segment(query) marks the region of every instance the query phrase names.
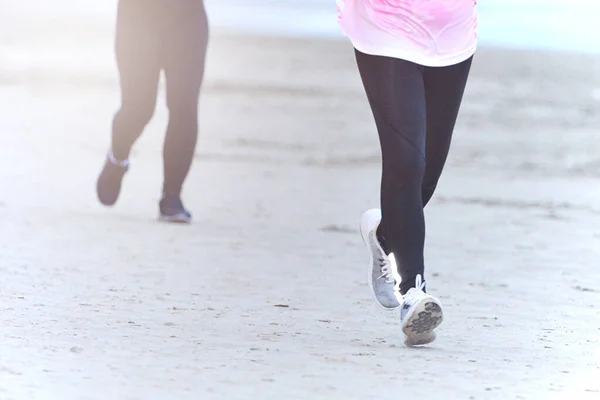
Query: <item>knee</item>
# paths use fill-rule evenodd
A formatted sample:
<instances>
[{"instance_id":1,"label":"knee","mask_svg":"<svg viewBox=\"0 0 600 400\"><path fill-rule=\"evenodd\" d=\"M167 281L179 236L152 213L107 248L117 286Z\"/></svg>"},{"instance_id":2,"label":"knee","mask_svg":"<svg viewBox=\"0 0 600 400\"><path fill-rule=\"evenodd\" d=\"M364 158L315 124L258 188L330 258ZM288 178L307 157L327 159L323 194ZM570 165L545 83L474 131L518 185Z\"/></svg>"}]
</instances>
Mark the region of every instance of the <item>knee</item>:
<instances>
[{"instance_id":1,"label":"knee","mask_svg":"<svg viewBox=\"0 0 600 400\"><path fill-rule=\"evenodd\" d=\"M433 181L430 181L424 180L423 184L421 188L422 198L424 205L425 206L433 196L435 192L437 185L438 181L437 180Z\"/></svg>"},{"instance_id":2,"label":"knee","mask_svg":"<svg viewBox=\"0 0 600 400\"><path fill-rule=\"evenodd\" d=\"M421 187L425 171L425 160L423 156L414 149L409 150L402 153L389 156L384 155L383 160L383 173L388 177L393 177L393 179L403 186L410 186Z\"/></svg>"},{"instance_id":3,"label":"knee","mask_svg":"<svg viewBox=\"0 0 600 400\"><path fill-rule=\"evenodd\" d=\"M433 160L427 163L426 170L423 178L422 191L424 200L428 201L431 198L437 187L439 182L443 167L443 163L437 162Z\"/></svg>"},{"instance_id":4,"label":"knee","mask_svg":"<svg viewBox=\"0 0 600 400\"><path fill-rule=\"evenodd\" d=\"M169 107L169 122L168 127L167 140L169 143L174 142L181 143L187 145L196 139L198 134L198 112L197 107L186 106L188 107Z\"/></svg>"},{"instance_id":5,"label":"knee","mask_svg":"<svg viewBox=\"0 0 600 400\"><path fill-rule=\"evenodd\" d=\"M423 181L422 188L424 192L429 192L433 193L437 187L438 183L438 179L424 179Z\"/></svg>"},{"instance_id":6,"label":"knee","mask_svg":"<svg viewBox=\"0 0 600 400\"><path fill-rule=\"evenodd\" d=\"M148 101L146 102L142 102L135 104L123 104L115 117L115 121L122 121L127 125L136 130L142 129L149 123L153 116L155 111L155 101Z\"/></svg>"},{"instance_id":7,"label":"knee","mask_svg":"<svg viewBox=\"0 0 600 400\"><path fill-rule=\"evenodd\" d=\"M197 118L199 102L199 90L188 88L187 90L179 91L172 91L167 94L167 107L171 116L186 119Z\"/></svg>"},{"instance_id":8,"label":"knee","mask_svg":"<svg viewBox=\"0 0 600 400\"><path fill-rule=\"evenodd\" d=\"M198 121L198 102L191 99L187 101L181 100L168 102L169 116L169 123L178 125L179 126L183 126L187 128L186 130L193 130L197 129Z\"/></svg>"},{"instance_id":9,"label":"knee","mask_svg":"<svg viewBox=\"0 0 600 400\"><path fill-rule=\"evenodd\" d=\"M198 122L198 111L197 104L178 104L175 106L171 105L168 107L170 119L173 121L180 121L186 123Z\"/></svg>"}]
</instances>

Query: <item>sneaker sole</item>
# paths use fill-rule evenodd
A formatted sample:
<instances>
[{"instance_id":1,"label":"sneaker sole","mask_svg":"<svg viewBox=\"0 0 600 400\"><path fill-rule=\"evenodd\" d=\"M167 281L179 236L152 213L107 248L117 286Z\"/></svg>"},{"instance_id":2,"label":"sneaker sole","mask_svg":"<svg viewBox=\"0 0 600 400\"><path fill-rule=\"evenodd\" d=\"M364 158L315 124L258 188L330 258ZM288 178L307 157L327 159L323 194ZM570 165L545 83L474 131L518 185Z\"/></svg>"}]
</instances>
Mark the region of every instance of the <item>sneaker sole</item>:
<instances>
[{"instance_id":1,"label":"sneaker sole","mask_svg":"<svg viewBox=\"0 0 600 400\"><path fill-rule=\"evenodd\" d=\"M436 334L434 331L443 321L443 312L440 303L435 299L429 296L425 298L415 306L410 315L406 315L406 323L403 324L403 332L406 336L405 344L408 346L418 346L428 344L432 342L436 339Z\"/></svg>"},{"instance_id":2,"label":"sneaker sole","mask_svg":"<svg viewBox=\"0 0 600 400\"><path fill-rule=\"evenodd\" d=\"M382 308L387 311L393 311L398 308L400 304L394 307L386 307L378 300L373 287L372 280L372 272L374 260L372 248L368 239L365 235L368 235L368 215L366 212L362 217L359 224L359 228L363 241L369 252L369 264L367 270L367 282L370 289L373 297L377 303Z\"/></svg>"},{"instance_id":3,"label":"sneaker sole","mask_svg":"<svg viewBox=\"0 0 600 400\"><path fill-rule=\"evenodd\" d=\"M159 221L162 222L178 224L190 224L191 222L191 217L188 216L184 214L175 214L177 215L169 216L163 215L159 215Z\"/></svg>"}]
</instances>

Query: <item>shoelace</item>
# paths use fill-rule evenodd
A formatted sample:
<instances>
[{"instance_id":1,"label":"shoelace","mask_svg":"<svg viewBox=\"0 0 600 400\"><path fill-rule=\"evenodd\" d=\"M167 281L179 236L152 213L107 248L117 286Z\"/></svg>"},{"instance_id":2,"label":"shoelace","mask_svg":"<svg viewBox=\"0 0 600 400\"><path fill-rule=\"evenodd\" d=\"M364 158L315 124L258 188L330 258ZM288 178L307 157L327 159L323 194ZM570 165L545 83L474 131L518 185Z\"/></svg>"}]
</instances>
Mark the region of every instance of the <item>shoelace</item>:
<instances>
[{"instance_id":1,"label":"shoelace","mask_svg":"<svg viewBox=\"0 0 600 400\"><path fill-rule=\"evenodd\" d=\"M402 280L396 263L394 253L389 254L388 268L392 274L392 278L395 282L394 290L394 294L400 304L405 303L411 303L414 299L415 295L424 291L425 290L426 282L422 280L422 275L418 274L415 279L415 288L408 291L404 296L401 294L400 287Z\"/></svg>"},{"instance_id":2,"label":"shoelace","mask_svg":"<svg viewBox=\"0 0 600 400\"><path fill-rule=\"evenodd\" d=\"M416 276L415 283L415 287L410 289L405 295L401 297L404 303L411 304L415 302L420 296L424 292L426 284L423 280L420 274ZM397 293L399 294L399 290Z\"/></svg>"},{"instance_id":3,"label":"shoelace","mask_svg":"<svg viewBox=\"0 0 600 400\"><path fill-rule=\"evenodd\" d=\"M390 260L383 257L382 256L379 260L381 275L378 279L380 279L385 278L385 282L389 284L391 284L395 283L395 281L392 269L390 262Z\"/></svg>"}]
</instances>

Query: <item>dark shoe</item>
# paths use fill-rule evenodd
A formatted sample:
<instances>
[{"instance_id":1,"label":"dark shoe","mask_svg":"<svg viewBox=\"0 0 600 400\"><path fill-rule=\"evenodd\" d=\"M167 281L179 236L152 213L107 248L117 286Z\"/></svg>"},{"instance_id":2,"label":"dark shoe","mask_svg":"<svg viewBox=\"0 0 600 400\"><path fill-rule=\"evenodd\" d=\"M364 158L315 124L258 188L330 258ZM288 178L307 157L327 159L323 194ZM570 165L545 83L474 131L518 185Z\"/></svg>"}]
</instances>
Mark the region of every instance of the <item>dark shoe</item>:
<instances>
[{"instance_id":1,"label":"dark shoe","mask_svg":"<svg viewBox=\"0 0 600 400\"><path fill-rule=\"evenodd\" d=\"M106 159L103 169L97 181L97 195L100 202L106 206L111 206L115 204L120 194L123 177L128 170L129 166L128 162L120 163L113 159L115 158L109 155Z\"/></svg>"},{"instance_id":2,"label":"dark shoe","mask_svg":"<svg viewBox=\"0 0 600 400\"><path fill-rule=\"evenodd\" d=\"M191 223L192 215L184 207L181 200L178 196L167 195L163 195L163 196L159 203L159 209L160 213L159 220L161 221L173 223L183 223L187 224Z\"/></svg>"}]
</instances>

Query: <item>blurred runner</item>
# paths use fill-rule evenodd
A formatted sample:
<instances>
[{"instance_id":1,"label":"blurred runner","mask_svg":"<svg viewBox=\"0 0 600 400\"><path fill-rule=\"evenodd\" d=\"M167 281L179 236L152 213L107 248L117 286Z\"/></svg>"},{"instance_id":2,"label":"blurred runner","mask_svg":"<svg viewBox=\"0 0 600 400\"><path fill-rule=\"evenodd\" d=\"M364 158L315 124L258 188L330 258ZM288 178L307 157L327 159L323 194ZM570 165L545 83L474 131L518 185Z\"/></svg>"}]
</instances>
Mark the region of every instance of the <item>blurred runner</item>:
<instances>
[{"instance_id":1,"label":"blurred runner","mask_svg":"<svg viewBox=\"0 0 600 400\"><path fill-rule=\"evenodd\" d=\"M182 187L192 163L198 134L198 105L201 86L203 79L208 39L208 20L202 0L119 0L116 33L116 58L120 76L121 92L121 107L114 117L112 129L112 144L97 182L97 194L101 203L108 206L115 204L119 195L123 178L130 165L129 159L131 148L153 115L156 103L160 74L163 70L166 82L166 100L170 115L163 149L164 179L162 194L159 204L159 218L164 221L191 223L191 214L184 208L181 198Z\"/></svg>"}]
</instances>

